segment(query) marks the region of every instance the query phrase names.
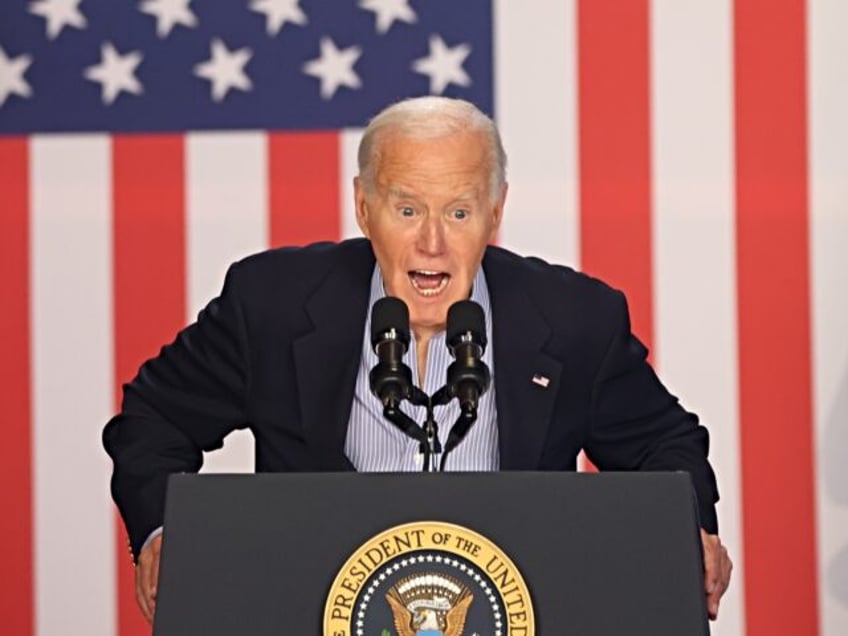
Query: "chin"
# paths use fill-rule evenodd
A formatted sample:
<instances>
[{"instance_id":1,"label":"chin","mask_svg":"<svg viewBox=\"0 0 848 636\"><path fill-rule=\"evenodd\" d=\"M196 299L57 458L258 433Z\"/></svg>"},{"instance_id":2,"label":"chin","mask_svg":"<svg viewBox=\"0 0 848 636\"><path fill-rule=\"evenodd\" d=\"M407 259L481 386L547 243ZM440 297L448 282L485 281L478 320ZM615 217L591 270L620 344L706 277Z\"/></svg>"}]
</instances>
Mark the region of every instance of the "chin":
<instances>
[{"instance_id":1,"label":"chin","mask_svg":"<svg viewBox=\"0 0 848 636\"><path fill-rule=\"evenodd\" d=\"M414 305L410 305L410 322L413 329L418 328L441 331L445 328L448 306L447 304L441 304L437 306L417 307Z\"/></svg>"}]
</instances>

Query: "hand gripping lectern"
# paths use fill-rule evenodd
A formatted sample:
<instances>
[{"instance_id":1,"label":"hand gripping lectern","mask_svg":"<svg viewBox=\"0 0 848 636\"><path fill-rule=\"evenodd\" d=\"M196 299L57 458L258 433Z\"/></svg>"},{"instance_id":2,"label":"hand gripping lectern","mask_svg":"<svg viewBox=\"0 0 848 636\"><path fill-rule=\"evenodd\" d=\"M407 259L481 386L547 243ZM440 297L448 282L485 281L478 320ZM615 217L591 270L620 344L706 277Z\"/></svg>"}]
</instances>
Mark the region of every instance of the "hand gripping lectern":
<instances>
[{"instance_id":1,"label":"hand gripping lectern","mask_svg":"<svg viewBox=\"0 0 848 636\"><path fill-rule=\"evenodd\" d=\"M169 482L155 636L308 636L322 634L329 636L691 636L709 634L703 589L702 558L694 493L686 473L504 473L176 475Z\"/></svg>"}]
</instances>

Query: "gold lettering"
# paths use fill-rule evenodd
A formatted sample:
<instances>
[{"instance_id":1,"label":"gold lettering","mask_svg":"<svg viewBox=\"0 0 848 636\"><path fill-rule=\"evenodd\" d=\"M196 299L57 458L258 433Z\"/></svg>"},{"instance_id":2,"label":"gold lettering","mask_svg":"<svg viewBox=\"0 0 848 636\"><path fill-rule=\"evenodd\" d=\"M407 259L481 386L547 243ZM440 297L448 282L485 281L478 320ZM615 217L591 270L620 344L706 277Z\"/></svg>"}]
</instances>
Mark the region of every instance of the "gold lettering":
<instances>
[{"instance_id":1,"label":"gold lettering","mask_svg":"<svg viewBox=\"0 0 848 636\"><path fill-rule=\"evenodd\" d=\"M352 605L353 597L348 597L342 594L339 594L334 598L333 605L335 608L339 608L351 610L353 609Z\"/></svg>"},{"instance_id":2,"label":"gold lettering","mask_svg":"<svg viewBox=\"0 0 848 636\"><path fill-rule=\"evenodd\" d=\"M526 612L522 610L518 612L509 613L510 627L512 629L514 623L518 622L523 623L527 621L527 616Z\"/></svg>"},{"instance_id":3,"label":"gold lettering","mask_svg":"<svg viewBox=\"0 0 848 636\"><path fill-rule=\"evenodd\" d=\"M364 569L364 574L363 578L372 572L373 568L374 567L371 567L363 561L363 558L359 558L357 561Z\"/></svg>"},{"instance_id":4,"label":"gold lettering","mask_svg":"<svg viewBox=\"0 0 848 636\"><path fill-rule=\"evenodd\" d=\"M477 556L481 548L479 544L461 537L456 537L455 545L458 550L468 553L473 556Z\"/></svg>"},{"instance_id":5,"label":"gold lettering","mask_svg":"<svg viewBox=\"0 0 848 636\"><path fill-rule=\"evenodd\" d=\"M412 530L411 533L415 538L416 548L421 548L423 544L423 540L424 530L420 529Z\"/></svg>"},{"instance_id":6,"label":"gold lettering","mask_svg":"<svg viewBox=\"0 0 848 636\"><path fill-rule=\"evenodd\" d=\"M406 532L402 535L394 535L395 546L396 552L402 552L406 550L410 550L412 546L412 543L409 536L409 532Z\"/></svg>"},{"instance_id":7,"label":"gold lettering","mask_svg":"<svg viewBox=\"0 0 848 636\"><path fill-rule=\"evenodd\" d=\"M509 586L514 586L516 581L514 577L510 577L510 573L503 565L498 573L492 575L492 579L496 584L499 588L503 589ZM506 594L506 591L501 593Z\"/></svg>"},{"instance_id":8,"label":"gold lettering","mask_svg":"<svg viewBox=\"0 0 848 636\"><path fill-rule=\"evenodd\" d=\"M331 619L337 619L346 621L350 621L350 613L343 611L344 607L337 606L339 599L345 600L341 596L337 596L334 603L331 615Z\"/></svg>"},{"instance_id":9,"label":"gold lettering","mask_svg":"<svg viewBox=\"0 0 848 636\"><path fill-rule=\"evenodd\" d=\"M378 543L383 553L384 558L388 558L396 554L395 550L392 548L391 543L389 539L384 539Z\"/></svg>"},{"instance_id":10,"label":"gold lettering","mask_svg":"<svg viewBox=\"0 0 848 636\"><path fill-rule=\"evenodd\" d=\"M493 574L503 567L499 560L497 556L493 556L486 565L485 568L488 573Z\"/></svg>"},{"instance_id":11,"label":"gold lettering","mask_svg":"<svg viewBox=\"0 0 848 636\"><path fill-rule=\"evenodd\" d=\"M372 548L367 550L364 557L368 559L373 569L378 567L382 563L385 558L381 550L377 548Z\"/></svg>"},{"instance_id":12,"label":"gold lettering","mask_svg":"<svg viewBox=\"0 0 848 636\"><path fill-rule=\"evenodd\" d=\"M509 608L513 606L514 605L519 605L524 608L524 601L523 596L519 596L518 598L512 601L505 603L506 607Z\"/></svg>"}]
</instances>

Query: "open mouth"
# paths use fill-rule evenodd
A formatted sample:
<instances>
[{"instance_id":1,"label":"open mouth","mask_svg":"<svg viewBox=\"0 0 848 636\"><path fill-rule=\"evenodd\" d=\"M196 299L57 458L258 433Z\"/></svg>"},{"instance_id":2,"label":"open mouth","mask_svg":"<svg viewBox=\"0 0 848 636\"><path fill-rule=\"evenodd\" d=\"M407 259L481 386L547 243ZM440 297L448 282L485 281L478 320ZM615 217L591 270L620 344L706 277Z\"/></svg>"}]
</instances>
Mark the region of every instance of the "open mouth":
<instances>
[{"instance_id":1,"label":"open mouth","mask_svg":"<svg viewBox=\"0 0 848 636\"><path fill-rule=\"evenodd\" d=\"M408 275L412 285L418 293L426 297L430 297L438 295L448 286L451 277L449 273L429 270L410 270Z\"/></svg>"}]
</instances>

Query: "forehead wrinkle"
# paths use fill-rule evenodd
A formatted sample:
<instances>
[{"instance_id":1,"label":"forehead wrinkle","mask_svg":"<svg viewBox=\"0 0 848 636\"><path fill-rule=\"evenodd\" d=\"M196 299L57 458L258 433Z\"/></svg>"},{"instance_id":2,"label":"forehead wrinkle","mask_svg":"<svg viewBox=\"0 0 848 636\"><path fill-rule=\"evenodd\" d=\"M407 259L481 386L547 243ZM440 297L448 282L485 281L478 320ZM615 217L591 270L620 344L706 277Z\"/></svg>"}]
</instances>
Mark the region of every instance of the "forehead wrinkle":
<instances>
[{"instance_id":1,"label":"forehead wrinkle","mask_svg":"<svg viewBox=\"0 0 848 636\"><path fill-rule=\"evenodd\" d=\"M387 188L387 192L389 196L397 198L405 199L412 198L418 198L417 195L402 188L394 185L389 185Z\"/></svg>"},{"instance_id":2,"label":"forehead wrinkle","mask_svg":"<svg viewBox=\"0 0 848 636\"><path fill-rule=\"evenodd\" d=\"M465 202L472 202L478 197L478 192L473 190L469 190L453 197L450 201L450 203Z\"/></svg>"},{"instance_id":3,"label":"forehead wrinkle","mask_svg":"<svg viewBox=\"0 0 848 636\"><path fill-rule=\"evenodd\" d=\"M455 148L448 147L434 153L433 144L440 140L419 140L403 137L387 138L381 145L379 155L373 165L373 184L383 197L413 199L417 201L440 200L439 205L448 205L454 201L476 200L481 197L489 198L490 182L487 157L482 152L460 153L461 157L455 155ZM443 141L449 144L455 140L448 138Z\"/></svg>"},{"instance_id":4,"label":"forehead wrinkle","mask_svg":"<svg viewBox=\"0 0 848 636\"><path fill-rule=\"evenodd\" d=\"M387 186L387 193L389 197L400 199L409 199L422 200L424 197L412 192L397 186ZM473 202L477 196L477 192L474 190L468 190L457 195L452 195L447 204L469 202Z\"/></svg>"}]
</instances>

